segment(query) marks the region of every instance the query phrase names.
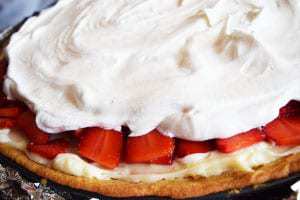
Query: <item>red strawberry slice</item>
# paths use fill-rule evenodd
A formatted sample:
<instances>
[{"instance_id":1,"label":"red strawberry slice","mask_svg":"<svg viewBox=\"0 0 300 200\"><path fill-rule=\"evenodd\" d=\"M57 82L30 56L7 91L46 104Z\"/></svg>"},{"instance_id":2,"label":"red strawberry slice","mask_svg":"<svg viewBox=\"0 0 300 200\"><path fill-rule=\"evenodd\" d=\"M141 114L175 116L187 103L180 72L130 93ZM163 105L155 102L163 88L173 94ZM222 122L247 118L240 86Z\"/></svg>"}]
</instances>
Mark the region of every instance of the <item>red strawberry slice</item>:
<instances>
[{"instance_id":1,"label":"red strawberry slice","mask_svg":"<svg viewBox=\"0 0 300 200\"><path fill-rule=\"evenodd\" d=\"M230 153L241 149L247 147L264 140L265 137L259 129L252 129L252 130L237 135L229 138L223 139L217 139L216 141L217 149L221 152L226 153Z\"/></svg>"},{"instance_id":2,"label":"red strawberry slice","mask_svg":"<svg viewBox=\"0 0 300 200\"><path fill-rule=\"evenodd\" d=\"M6 59L4 58L0 58L0 87L3 88L3 83L4 79L7 69L8 63ZM0 95L1 97L5 97L5 95L3 91L1 89L0 91Z\"/></svg>"},{"instance_id":3,"label":"red strawberry slice","mask_svg":"<svg viewBox=\"0 0 300 200\"><path fill-rule=\"evenodd\" d=\"M16 120L12 119L2 118L0 118L0 129L11 128L16 127Z\"/></svg>"},{"instance_id":4,"label":"red strawberry slice","mask_svg":"<svg viewBox=\"0 0 300 200\"><path fill-rule=\"evenodd\" d=\"M300 115L300 102L298 101L293 100L291 101L285 106L281 108L279 114L280 112L279 116L282 117L286 117L291 116Z\"/></svg>"},{"instance_id":5,"label":"red strawberry slice","mask_svg":"<svg viewBox=\"0 0 300 200\"><path fill-rule=\"evenodd\" d=\"M22 110L25 110L27 108L25 104L19 101L14 100L10 100L6 98L8 97L1 97L0 95L0 107L5 108L17 107Z\"/></svg>"},{"instance_id":6,"label":"red strawberry slice","mask_svg":"<svg viewBox=\"0 0 300 200\"><path fill-rule=\"evenodd\" d=\"M17 107L7 107L3 108L0 108L0 117L5 117L12 118L16 117L20 115L22 111L21 108Z\"/></svg>"},{"instance_id":7,"label":"red strawberry slice","mask_svg":"<svg viewBox=\"0 0 300 200\"><path fill-rule=\"evenodd\" d=\"M4 78L7 71L8 62L7 61L5 58L0 58L0 80L2 81Z\"/></svg>"},{"instance_id":8,"label":"red strawberry slice","mask_svg":"<svg viewBox=\"0 0 300 200\"><path fill-rule=\"evenodd\" d=\"M277 145L281 145L292 146L300 145L300 116L295 116L291 117L283 118L278 118L273 121L265 126L264 130L267 136L268 140L274 141Z\"/></svg>"},{"instance_id":9,"label":"red strawberry slice","mask_svg":"<svg viewBox=\"0 0 300 200\"><path fill-rule=\"evenodd\" d=\"M67 149L69 148L69 144L66 140L62 139L58 139L50 142L46 144L39 144L29 143L27 146L27 150L34 153L38 154L45 158L50 159L54 159L58 154L62 153L66 153Z\"/></svg>"},{"instance_id":10,"label":"red strawberry slice","mask_svg":"<svg viewBox=\"0 0 300 200\"><path fill-rule=\"evenodd\" d=\"M176 154L178 158L184 157L191 154L198 153L206 153L213 150L214 148L212 141L203 141L199 142L183 140L184 139L178 139L177 141L176 150Z\"/></svg>"},{"instance_id":11,"label":"red strawberry slice","mask_svg":"<svg viewBox=\"0 0 300 200\"><path fill-rule=\"evenodd\" d=\"M104 167L111 169L117 167L120 161L121 153L123 142L123 136L121 133L111 130L106 130L99 128L88 128L84 129L80 139L79 150L79 154L84 157L96 162Z\"/></svg>"},{"instance_id":12,"label":"red strawberry slice","mask_svg":"<svg viewBox=\"0 0 300 200\"><path fill-rule=\"evenodd\" d=\"M167 158L171 159L174 151L175 145L174 139L163 135L159 133L159 132L155 130L145 135L136 137L129 137L127 141L125 152L125 162L130 163L145 163L170 164L170 162Z\"/></svg>"},{"instance_id":13,"label":"red strawberry slice","mask_svg":"<svg viewBox=\"0 0 300 200\"><path fill-rule=\"evenodd\" d=\"M149 163L153 164L168 165L172 164L173 158L173 156L171 155L169 156L167 156L156 159L149 162Z\"/></svg>"},{"instance_id":14,"label":"red strawberry slice","mask_svg":"<svg viewBox=\"0 0 300 200\"><path fill-rule=\"evenodd\" d=\"M73 133L76 138L80 139L84 132L83 130L85 129L79 129L73 132Z\"/></svg>"},{"instance_id":15,"label":"red strawberry slice","mask_svg":"<svg viewBox=\"0 0 300 200\"><path fill-rule=\"evenodd\" d=\"M7 59L4 58L0 56L0 78L3 79L6 73L8 64Z\"/></svg>"},{"instance_id":16,"label":"red strawberry slice","mask_svg":"<svg viewBox=\"0 0 300 200\"><path fill-rule=\"evenodd\" d=\"M24 134L27 136L30 141L36 144L46 144L49 140L49 135L38 128L35 122L35 117L33 113L28 111L21 114L17 119L17 124L20 129L23 130Z\"/></svg>"}]
</instances>

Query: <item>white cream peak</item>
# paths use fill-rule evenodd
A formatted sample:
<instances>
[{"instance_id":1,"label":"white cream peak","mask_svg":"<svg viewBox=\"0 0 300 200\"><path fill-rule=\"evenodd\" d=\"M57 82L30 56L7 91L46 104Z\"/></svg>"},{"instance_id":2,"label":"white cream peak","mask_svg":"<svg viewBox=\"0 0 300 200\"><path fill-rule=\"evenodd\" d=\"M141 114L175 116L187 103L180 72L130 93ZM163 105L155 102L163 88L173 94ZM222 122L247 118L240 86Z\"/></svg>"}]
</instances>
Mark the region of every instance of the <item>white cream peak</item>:
<instances>
[{"instance_id":1,"label":"white cream peak","mask_svg":"<svg viewBox=\"0 0 300 200\"><path fill-rule=\"evenodd\" d=\"M300 2L296 0L200 0L170 0L166 1L156 0L84 0L60 0L55 6L43 12L40 16L30 18L17 33L13 35L7 50L9 61L8 73L5 82L5 90L9 97L24 100L37 114L37 125L45 131L52 133L92 126L98 126L119 131L122 125L128 125L132 131L131 136L143 135L156 128L165 134L191 140L202 140L228 137L264 124L274 119L278 114L279 109L292 99L300 100Z\"/></svg>"}]
</instances>

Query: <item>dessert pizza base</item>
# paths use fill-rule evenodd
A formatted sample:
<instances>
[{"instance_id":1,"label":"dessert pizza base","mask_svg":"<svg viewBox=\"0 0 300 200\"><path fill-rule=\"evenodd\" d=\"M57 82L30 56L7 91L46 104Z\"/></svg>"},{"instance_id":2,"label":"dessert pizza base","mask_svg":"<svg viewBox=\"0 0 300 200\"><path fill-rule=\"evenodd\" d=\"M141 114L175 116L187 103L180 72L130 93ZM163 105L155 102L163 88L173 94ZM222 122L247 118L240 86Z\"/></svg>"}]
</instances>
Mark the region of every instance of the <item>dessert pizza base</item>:
<instances>
[{"instance_id":1,"label":"dessert pizza base","mask_svg":"<svg viewBox=\"0 0 300 200\"><path fill-rule=\"evenodd\" d=\"M0 143L0 153L16 162L18 164L38 175L45 178L60 184L68 186L73 188L85 190L98 193L103 195L116 197L147 196L156 196L178 198L196 197L218 192L234 189L242 188L247 186L260 184L272 180L286 177L290 174L300 171L300 153L288 156L266 165L256 168L252 173L236 172L227 172L221 175L207 178L198 177L194 177L183 179L179 179L171 181L167 180L161 181L154 183L134 183L116 180L108 181L103 181L68 175L37 163L31 160L21 151L6 145Z\"/></svg>"}]
</instances>

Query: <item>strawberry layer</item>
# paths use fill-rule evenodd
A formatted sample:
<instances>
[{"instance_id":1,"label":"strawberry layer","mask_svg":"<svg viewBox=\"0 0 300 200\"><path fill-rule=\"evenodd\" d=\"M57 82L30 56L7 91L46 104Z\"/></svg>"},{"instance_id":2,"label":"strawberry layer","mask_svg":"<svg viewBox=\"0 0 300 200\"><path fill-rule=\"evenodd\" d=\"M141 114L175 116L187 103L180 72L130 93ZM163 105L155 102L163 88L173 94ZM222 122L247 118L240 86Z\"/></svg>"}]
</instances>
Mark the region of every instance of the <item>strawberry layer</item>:
<instances>
[{"instance_id":1,"label":"strawberry layer","mask_svg":"<svg viewBox=\"0 0 300 200\"><path fill-rule=\"evenodd\" d=\"M95 163L89 163L74 153L67 153L59 154L52 160L46 159L36 154L32 153L26 151L26 146L28 142L17 130L12 130L4 129L0 131L0 143L4 143L24 151L30 159L41 164L46 165L60 171L76 176L80 176L90 178L95 178L101 180L105 180L116 179L137 182L154 182L165 179L166 180L172 180L177 178L181 178L195 176L202 176L207 177L220 174L226 171L235 170L245 172L251 172L255 167L275 161L275 160L288 155L300 152L300 147L278 147L266 142L262 142L235 152L233 153L225 154L214 151L207 153L192 154L183 158L175 160L172 165L165 166L152 164L123 164L112 170L108 170Z\"/></svg>"}]
</instances>

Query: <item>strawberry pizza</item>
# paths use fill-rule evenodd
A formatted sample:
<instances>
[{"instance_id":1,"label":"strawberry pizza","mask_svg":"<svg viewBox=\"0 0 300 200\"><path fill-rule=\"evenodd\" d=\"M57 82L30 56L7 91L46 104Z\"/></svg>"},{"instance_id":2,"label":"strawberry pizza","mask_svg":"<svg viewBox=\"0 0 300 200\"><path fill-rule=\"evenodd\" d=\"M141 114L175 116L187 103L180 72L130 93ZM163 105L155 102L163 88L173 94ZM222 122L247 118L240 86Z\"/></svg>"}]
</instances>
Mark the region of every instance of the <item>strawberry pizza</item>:
<instances>
[{"instance_id":1,"label":"strawberry pizza","mask_svg":"<svg viewBox=\"0 0 300 200\"><path fill-rule=\"evenodd\" d=\"M171 0L167 1L151 0L105 0L60 0L56 5L27 20L18 31L13 34L0 56L0 69L2 90L0 102L0 152L38 175L61 184L113 197L162 196L177 198L197 197L213 193L246 187L285 177L300 170L300 3L296 0L281 1L219 0Z\"/></svg>"}]
</instances>

